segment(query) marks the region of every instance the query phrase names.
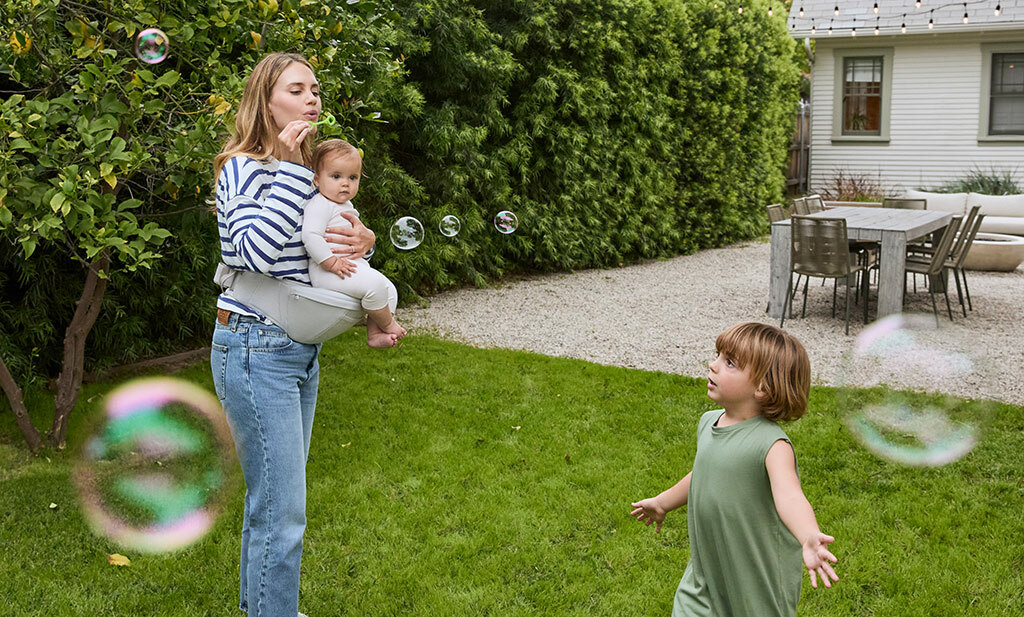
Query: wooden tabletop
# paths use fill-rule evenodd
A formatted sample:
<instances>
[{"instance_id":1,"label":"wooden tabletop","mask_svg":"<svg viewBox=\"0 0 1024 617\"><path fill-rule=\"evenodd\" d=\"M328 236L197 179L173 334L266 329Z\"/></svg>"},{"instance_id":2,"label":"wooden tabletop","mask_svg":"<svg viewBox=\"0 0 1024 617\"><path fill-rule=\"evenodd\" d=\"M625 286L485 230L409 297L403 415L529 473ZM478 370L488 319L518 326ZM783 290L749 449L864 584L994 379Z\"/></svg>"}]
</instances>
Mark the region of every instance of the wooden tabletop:
<instances>
[{"instance_id":1,"label":"wooden tabletop","mask_svg":"<svg viewBox=\"0 0 1024 617\"><path fill-rule=\"evenodd\" d=\"M838 207L808 215L814 218L841 218L846 220L849 240L881 241L882 232L903 232L908 240L916 239L948 224L953 215L949 212L937 210L919 210L884 208ZM775 222L771 225L790 226L790 219Z\"/></svg>"}]
</instances>

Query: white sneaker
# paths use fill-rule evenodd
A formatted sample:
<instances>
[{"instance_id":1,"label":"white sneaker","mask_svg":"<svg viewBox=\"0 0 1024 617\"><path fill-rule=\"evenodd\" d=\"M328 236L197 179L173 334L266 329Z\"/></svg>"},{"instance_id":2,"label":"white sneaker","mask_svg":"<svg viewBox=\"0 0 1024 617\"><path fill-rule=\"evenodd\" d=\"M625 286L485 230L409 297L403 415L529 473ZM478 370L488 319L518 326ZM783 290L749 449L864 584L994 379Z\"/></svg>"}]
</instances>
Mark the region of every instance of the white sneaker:
<instances>
[{"instance_id":1,"label":"white sneaker","mask_svg":"<svg viewBox=\"0 0 1024 617\"><path fill-rule=\"evenodd\" d=\"M303 613L299 612L297 613L297 617L306 617L308 616Z\"/></svg>"}]
</instances>

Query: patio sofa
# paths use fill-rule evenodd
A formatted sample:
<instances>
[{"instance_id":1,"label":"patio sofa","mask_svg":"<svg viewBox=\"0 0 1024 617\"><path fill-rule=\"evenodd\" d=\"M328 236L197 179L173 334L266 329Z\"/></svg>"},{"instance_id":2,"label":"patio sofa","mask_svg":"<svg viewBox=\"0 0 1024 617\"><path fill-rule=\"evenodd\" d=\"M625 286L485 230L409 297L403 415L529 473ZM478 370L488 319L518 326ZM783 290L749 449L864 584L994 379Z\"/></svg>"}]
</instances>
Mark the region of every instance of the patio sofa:
<instances>
[{"instance_id":1,"label":"patio sofa","mask_svg":"<svg viewBox=\"0 0 1024 617\"><path fill-rule=\"evenodd\" d=\"M901 197L927 200L927 209L948 211L958 215L964 215L975 205L981 205L980 213L986 215L979 230L983 232L1024 236L1024 195L1006 195L998 196L975 193L938 193L909 190Z\"/></svg>"}]
</instances>

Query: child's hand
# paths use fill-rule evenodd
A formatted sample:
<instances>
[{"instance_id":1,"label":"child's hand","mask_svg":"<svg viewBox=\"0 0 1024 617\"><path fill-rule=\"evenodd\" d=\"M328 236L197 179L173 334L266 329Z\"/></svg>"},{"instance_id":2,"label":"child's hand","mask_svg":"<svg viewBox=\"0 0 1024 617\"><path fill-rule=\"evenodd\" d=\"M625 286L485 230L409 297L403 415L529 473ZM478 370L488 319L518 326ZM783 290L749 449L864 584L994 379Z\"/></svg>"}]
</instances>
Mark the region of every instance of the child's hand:
<instances>
[{"instance_id":1,"label":"child's hand","mask_svg":"<svg viewBox=\"0 0 1024 617\"><path fill-rule=\"evenodd\" d=\"M320 264L323 269L335 273L341 278L345 278L355 272L357 267L355 263L349 260L341 258L336 256L332 256L325 260Z\"/></svg>"},{"instance_id":2,"label":"child's hand","mask_svg":"<svg viewBox=\"0 0 1024 617\"><path fill-rule=\"evenodd\" d=\"M831 588L831 581L838 581L838 577L828 562L837 563L837 558L828 550L827 545L834 541L833 537L819 532L804 542L802 549L804 563L809 573L813 589L817 587L817 576L820 576L826 588Z\"/></svg>"},{"instance_id":3,"label":"child's hand","mask_svg":"<svg viewBox=\"0 0 1024 617\"><path fill-rule=\"evenodd\" d=\"M630 504L635 508L629 515L635 516L638 521L645 520L645 525L649 527L652 523L656 523L656 533L660 533L662 523L667 513L658 503L656 498L649 498Z\"/></svg>"}]
</instances>

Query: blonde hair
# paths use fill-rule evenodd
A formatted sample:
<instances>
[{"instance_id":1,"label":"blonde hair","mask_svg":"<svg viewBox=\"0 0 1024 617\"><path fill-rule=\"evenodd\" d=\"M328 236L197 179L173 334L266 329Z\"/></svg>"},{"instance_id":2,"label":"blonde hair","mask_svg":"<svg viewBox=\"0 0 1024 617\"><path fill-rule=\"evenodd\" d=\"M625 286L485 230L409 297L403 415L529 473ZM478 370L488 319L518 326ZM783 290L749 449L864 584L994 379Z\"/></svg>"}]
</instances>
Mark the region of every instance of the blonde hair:
<instances>
[{"instance_id":1,"label":"blonde hair","mask_svg":"<svg viewBox=\"0 0 1024 617\"><path fill-rule=\"evenodd\" d=\"M312 160L311 167L315 172L319 173L321 164L329 155L336 154L343 156L354 155L362 161L359 151L356 147L344 140L340 139L329 139L319 144L312 154Z\"/></svg>"},{"instance_id":2,"label":"blonde hair","mask_svg":"<svg viewBox=\"0 0 1024 617\"><path fill-rule=\"evenodd\" d=\"M279 132L269 112L269 103L275 83L288 66L297 61L312 69L308 61L301 54L276 52L265 56L254 68L246 82L235 120L235 134L228 139L222 150L214 159L214 182L216 182L225 163L234 156L243 155L258 159L264 159L270 156L274 149L276 137ZM304 163L309 164L312 159L312 140L304 140L301 149Z\"/></svg>"},{"instance_id":3,"label":"blonde hair","mask_svg":"<svg viewBox=\"0 0 1024 617\"><path fill-rule=\"evenodd\" d=\"M747 322L732 326L716 338L716 352L729 356L741 369L749 368L750 380L764 392L764 397L760 399L761 415L773 421L788 421L797 419L806 413L810 386L810 360L803 345L792 335L771 325L754 322Z\"/></svg>"}]
</instances>

